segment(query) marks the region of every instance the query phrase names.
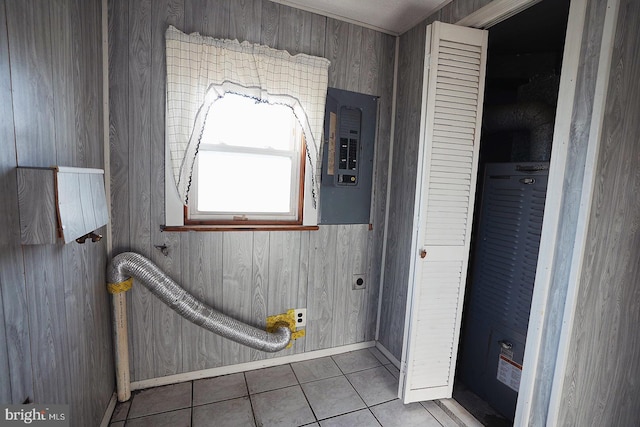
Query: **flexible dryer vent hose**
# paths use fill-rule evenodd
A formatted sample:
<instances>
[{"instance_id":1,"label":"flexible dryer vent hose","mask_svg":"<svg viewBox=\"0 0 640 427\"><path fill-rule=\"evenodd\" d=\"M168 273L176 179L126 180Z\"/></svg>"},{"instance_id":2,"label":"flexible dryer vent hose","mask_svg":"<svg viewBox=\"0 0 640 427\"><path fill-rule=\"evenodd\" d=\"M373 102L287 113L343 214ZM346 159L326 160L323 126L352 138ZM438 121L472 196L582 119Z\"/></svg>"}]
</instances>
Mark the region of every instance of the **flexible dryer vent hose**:
<instances>
[{"instance_id":1,"label":"flexible dryer vent hose","mask_svg":"<svg viewBox=\"0 0 640 427\"><path fill-rule=\"evenodd\" d=\"M291 332L287 325L278 329L276 333L270 333L246 324L217 311L201 302L174 281L150 260L139 254L130 252L125 252L114 257L108 267L107 276L109 283L120 283L131 277L135 278L157 297L175 311L189 321L210 331L241 344L260 350L268 352L276 352L285 348L289 343L291 336Z\"/></svg>"},{"instance_id":2,"label":"flexible dryer vent hose","mask_svg":"<svg viewBox=\"0 0 640 427\"><path fill-rule=\"evenodd\" d=\"M249 347L267 352L276 352L285 348L291 340L291 331L288 325L284 324L272 333L246 324L230 317L202 303L174 281L150 260L139 254L131 252L124 252L114 257L107 268L107 279L110 286L117 288L133 277L163 302L183 317L191 322L217 334ZM120 401L129 399L130 391L126 396L119 394ZM120 370L127 370L126 375L128 380L128 366ZM123 340L116 339L116 345Z\"/></svg>"}]
</instances>

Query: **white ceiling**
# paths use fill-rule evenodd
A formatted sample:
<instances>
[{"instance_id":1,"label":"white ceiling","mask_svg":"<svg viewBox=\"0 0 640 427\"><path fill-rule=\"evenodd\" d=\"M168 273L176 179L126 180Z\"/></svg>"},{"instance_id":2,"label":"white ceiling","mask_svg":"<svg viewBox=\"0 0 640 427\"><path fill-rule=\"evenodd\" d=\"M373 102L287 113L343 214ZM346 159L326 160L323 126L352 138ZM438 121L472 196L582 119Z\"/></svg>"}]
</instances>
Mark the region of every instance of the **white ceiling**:
<instances>
[{"instance_id":1,"label":"white ceiling","mask_svg":"<svg viewBox=\"0 0 640 427\"><path fill-rule=\"evenodd\" d=\"M271 0L277 3L286 5L354 23L388 33L396 35L407 31L447 3L452 0Z\"/></svg>"}]
</instances>

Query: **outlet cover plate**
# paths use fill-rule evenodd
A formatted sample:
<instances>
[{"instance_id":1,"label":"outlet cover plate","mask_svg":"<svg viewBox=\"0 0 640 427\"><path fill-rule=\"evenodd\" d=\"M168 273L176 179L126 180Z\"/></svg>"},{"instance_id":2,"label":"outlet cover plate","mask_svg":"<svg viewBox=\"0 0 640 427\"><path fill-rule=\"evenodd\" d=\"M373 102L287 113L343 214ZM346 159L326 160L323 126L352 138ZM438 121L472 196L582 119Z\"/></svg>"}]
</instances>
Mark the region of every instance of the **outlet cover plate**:
<instances>
[{"instance_id":1,"label":"outlet cover plate","mask_svg":"<svg viewBox=\"0 0 640 427\"><path fill-rule=\"evenodd\" d=\"M295 309L294 311L294 315L296 322L296 327L299 328L304 327L306 326L307 318L307 309L305 308L301 308L299 309Z\"/></svg>"}]
</instances>

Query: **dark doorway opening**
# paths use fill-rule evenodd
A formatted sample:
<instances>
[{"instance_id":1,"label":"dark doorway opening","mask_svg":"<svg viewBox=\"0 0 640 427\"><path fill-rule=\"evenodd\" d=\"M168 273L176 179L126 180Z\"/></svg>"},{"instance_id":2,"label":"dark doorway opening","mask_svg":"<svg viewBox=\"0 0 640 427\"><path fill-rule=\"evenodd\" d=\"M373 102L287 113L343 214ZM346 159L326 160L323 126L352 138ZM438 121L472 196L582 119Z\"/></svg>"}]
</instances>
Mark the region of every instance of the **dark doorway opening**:
<instances>
[{"instance_id":1,"label":"dark doorway opening","mask_svg":"<svg viewBox=\"0 0 640 427\"><path fill-rule=\"evenodd\" d=\"M569 0L545 0L490 28L485 95L474 225L454 393L454 398L486 426L507 426L513 423L534 281L552 139L569 6Z\"/></svg>"}]
</instances>

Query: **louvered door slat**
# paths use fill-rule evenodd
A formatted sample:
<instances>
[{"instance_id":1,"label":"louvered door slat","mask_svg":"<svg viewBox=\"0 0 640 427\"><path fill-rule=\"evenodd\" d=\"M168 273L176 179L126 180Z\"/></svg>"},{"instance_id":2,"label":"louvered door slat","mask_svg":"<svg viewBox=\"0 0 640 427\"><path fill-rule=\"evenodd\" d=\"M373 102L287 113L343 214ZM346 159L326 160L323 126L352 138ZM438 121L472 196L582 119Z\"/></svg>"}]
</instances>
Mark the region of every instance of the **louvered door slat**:
<instances>
[{"instance_id":1,"label":"louvered door slat","mask_svg":"<svg viewBox=\"0 0 640 427\"><path fill-rule=\"evenodd\" d=\"M434 124L440 128L442 126L441 130L446 130L447 127L451 127L454 129L459 128L464 130L468 130L469 134L473 135L475 128L475 122L470 120L467 118L462 116L458 119L454 116L450 116L446 117L436 117Z\"/></svg>"},{"instance_id":2,"label":"louvered door slat","mask_svg":"<svg viewBox=\"0 0 640 427\"><path fill-rule=\"evenodd\" d=\"M442 107L456 108L469 110L476 111L476 104L475 100L448 96L445 94L439 94L436 96L436 100Z\"/></svg>"},{"instance_id":3,"label":"louvered door slat","mask_svg":"<svg viewBox=\"0 0 640 427\"><path fill-rule=\"evenodd\" d=\"M463 109L459 108L460 104L453 103L452 108L448 108L443 106L444 103L438 103L439 110L435 118L454 118L460 120L469 121L470 118L475 118L477 114L476 110L470 109Z\"/></svg>"},{"instance_id":4,"label":"louvered door slat","mask_svg":"<svg viewBox=\"0 0 640 427\"><path fill-rule=\"evenodd\" d=\"M465 58L465 61L461 61L459 56L454 56L441 52L440 57L440 64L444 66L455 66L458 70L467 69L476 72L478 68L479 62L473 60L469 60L469 58Z\"/></svg>"},{"instance_id":5,"label":"louvered door slat","mask_svg":"<svg viewBox=\"0 0 640 427\"><path fill-rule=\"evenodd\" d=\"M477 99L477 85L472 85L468 86L459 84L459 82L455 81L450 81L453 79L448 79L437 83L436 89L441 90L443 95L447 95L457 97L461 97L473 99Z\"/></svg>"},{"instance_id":6,"label":"louvered door slat","mask_svg":"<svg viewBox=\"0 0 640 427\"><path fill-rule=\"evenodd\" d=\"M448 75L449 73L456 76L460 75L473 76L472 81L478 82L480 73L477 68L469 64L464 64L464 66L460 66L460 63L455 61L442 61L440 62L442 73L442 75Z\"/></svg>"},{"instance_id":7,"label":"louvered door slat","mask_svg":"<svg viewBox=\"0 0 640 427\"><path fill-rule=\"evenodd\" d=\"M470 56L470 57L479 59L481 51L481 47L467 44L442 40L440 45L442 51L448 53L452 52L458 55Z\"/></svg>"},{"instance_id":8,"label":"louvered door slat","mask_svg":"<svg viewBox=\"0 0 640 427\"><path fill-rule=\"evenodd\" d=\"M455 369L462 303L467 270L471 223L473 216L474 194L477 169L479 134L484 86L484 69L486 61L486 31L456 27L448 24L434 23L427 31L430 49L430 60L425 75L427 87L423 113L422 170L419 185L419 206L420 216L416 231L416 246L426 251L424 259L416 256L411 297L409 303L409 338L403 353L403 377L401 389L405 402L451 397Z\"/></svg>"}]
</instances>

